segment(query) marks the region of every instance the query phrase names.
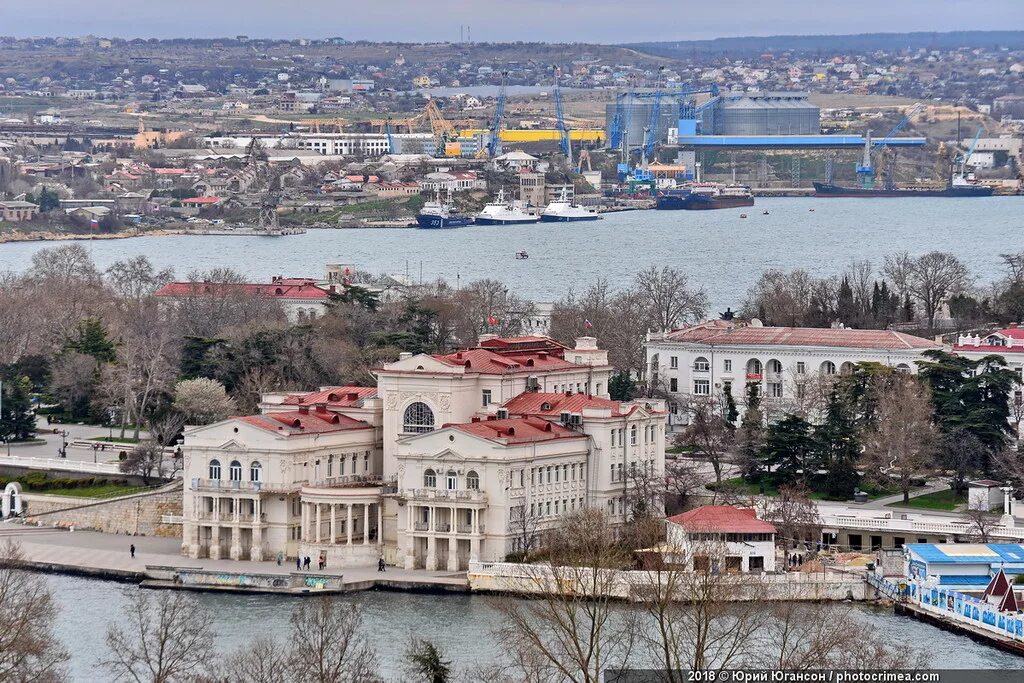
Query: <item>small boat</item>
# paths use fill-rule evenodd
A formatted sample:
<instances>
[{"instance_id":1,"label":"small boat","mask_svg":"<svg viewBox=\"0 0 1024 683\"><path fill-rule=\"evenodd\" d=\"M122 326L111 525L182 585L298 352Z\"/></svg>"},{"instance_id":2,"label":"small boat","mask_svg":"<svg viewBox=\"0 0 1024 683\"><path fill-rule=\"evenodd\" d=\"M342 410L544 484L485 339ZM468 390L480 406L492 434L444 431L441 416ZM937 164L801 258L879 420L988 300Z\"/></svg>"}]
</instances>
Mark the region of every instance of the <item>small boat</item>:
<instances>
[{"instance_id":1,"label":"small boat","mask_svg":"<svg viewBox=\"0 0 1024 683\"><path fill-rule=\"evenodd\" d=\"M448 203L441 202L439 191L435 202L426 202L416 217L418 227L428 229L454 228L473 224L473 218L456 213L451 210L451 192L449 192Z\"/></svg>"},{"instance_id":2,"label":"small boat","mask_svg":"<svg viewBox=\"0 0 1024 683\"><path fill-rule=\"evenodd\" d=\"M763 210L763 215L769 215L769 211L765 210L764 212Z\"/></svg>"},{"instance_id":3,"label":"small boat","mask_svg":"<svg viewBox=\"0 0 1024 683\"><path fill-rule=\"evenodd\" d=\"M739 218L743 219L747 218L747 214L743 213L745 214L740 214Z\"/></svg>"},{"instance_id":4,"label":"small boat","mask_svg":"<svg viewBox=\"0 0 1024 683\"><path fill-rule=\"evenodd\" d=\"M515 257L518 260L524 260L529 258L528 252L524 251L518 251L520 252L516 252Z\"/></svg>"},{"instance_id":5,"label":"small boat","mask_svg":"<svg viewBox=\"0 0 1024 683\"><path fill-rule=\"evenodd\" d=\"M510 200L506 201L504 189L501 189L495 201L487 203L482 211L475 216L475 222L479 225L502 225L535 223L540 221L540 216L528 213L516 205Z\"/></svg>"},{"instance_id":6,"label":"small boat","mask_svg":"<svg viewBox=\"0 0 1024 683\"><path fill-rule=\"evenodd\" d=\"M572 203L568 198L567 188L563 188L558 199L550 202L541 214L541 222L567 222L600 220L602 217L593 211Z\"/></svg>"}]
</instances>

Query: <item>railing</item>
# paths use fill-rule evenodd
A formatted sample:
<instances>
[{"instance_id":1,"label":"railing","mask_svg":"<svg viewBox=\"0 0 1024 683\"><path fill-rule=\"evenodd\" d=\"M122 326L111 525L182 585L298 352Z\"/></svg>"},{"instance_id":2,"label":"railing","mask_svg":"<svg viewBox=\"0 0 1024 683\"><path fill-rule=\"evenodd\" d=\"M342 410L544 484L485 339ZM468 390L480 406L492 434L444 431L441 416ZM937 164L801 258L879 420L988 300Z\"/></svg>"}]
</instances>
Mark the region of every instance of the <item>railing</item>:
<instances>
[{"instance_id":1,"label":"railing","mask_svg":"<svg viewBox=\"0 0 1024 683\"><path fill-rule=\"evenodd\" d=\"M451 525L448 523L439 523L435 525L435 530L439 532L451 532Z\"/></svg>"},{"instance_id":2,"label":"railing","mask_svg":"<svg viewBox=\"0 0 1024 683\"><path fill-rule=\"evenodd\" d=\"M859 530L871 530L901 532L916 532L947 535L967 535L972 533L971 523L964 521L939 522L914 519L908 515L904 518L894 517L870 517L853 514L830 513L819 509L822 525L827 527L831 526ZM989 528L987 535L991 537L1017 539L1024 539L1024 528L998 525Z\"/></svg>"},{"instance_id":3,"label":"railing","mask_svg":"<svg viewBox=\"0 0 1024 683\"><path fill-rule=\"evenodd\" d=\"M458 524L456 528L457 533L464 534L468 534L472 533L472 524Z\"/></svg>"},{"instance_id":4,"label":"railing","mask_svg":"<svg viewBox=\"0 0 1024 683\"><path fill-rule=\"evenodd\" d=\"M62 458L41 458L17 456L0 456L0 464L11 466L24 467L31 469L88 472L107 474L121 474L118 463L94 462L79 461Z\"/></svg>"},{"instance_id":5,"label":"railing","mask_svg":"<svg viewBox=\"0 0 1024 683\"><path fill-rule=\"evenodd\" d=\"M875 588L881 594L894 601L902 601L905 597L898 585L871 571L868 571L866 576L868 584Z\"/></svg>"},{"instance_id":6,"label":"railing","mask_svg":"<svg viewBox=\"0 0 1024 683\"><path fill-rule=\"evenodd\" d=\"M263 491L280 490L287 487L283 485L268 485L263 482L255 481L245 481L193 478L191 486L192 490L208 490L229 492L234 491L259 492Z\"/></svg>"},{"instance_id":7,"label":"railing","mask_svg":"<svg viewBox=\"0 0 1024 683\"><path fill-rule=\"evenodd\" d=\"M415 531L427 531L429 528L429 524L426 522L422 522L416 521L413 526Z\"/></svg>"},{"instance_id":8,"label":"railing","mask_svg":"<svg viewBox=\"0 0 1024 683\"><path fill-rule=\"evenodd\" d=\"M746 375L746 380L759 381L764 377L761 373L751 373L747 372Z\"/></svg>"},{"instance_id":9,"label":"railing","mask_svg":"<svg viewBox=\"0 0 1024 683\"><path fill-rule=\"evenodd\" d=\"M420 488L418 489L408 489L403 492L403 496L408 499L423 500L436 500L455 501L478 502L486 502L486 496L482 491L476 490L454 490L427 488Z\"/></svg>"},{"instance_id":10,"label":"railing","mask_svg":"<svg viewBox=\"0 0 1024 683\"><path fill-rule=\"evenodd\" d=\"M184 523L184 517L181 515L162 515L160 523L166 525L180 525Z\"/></svg>"}]
</instances>

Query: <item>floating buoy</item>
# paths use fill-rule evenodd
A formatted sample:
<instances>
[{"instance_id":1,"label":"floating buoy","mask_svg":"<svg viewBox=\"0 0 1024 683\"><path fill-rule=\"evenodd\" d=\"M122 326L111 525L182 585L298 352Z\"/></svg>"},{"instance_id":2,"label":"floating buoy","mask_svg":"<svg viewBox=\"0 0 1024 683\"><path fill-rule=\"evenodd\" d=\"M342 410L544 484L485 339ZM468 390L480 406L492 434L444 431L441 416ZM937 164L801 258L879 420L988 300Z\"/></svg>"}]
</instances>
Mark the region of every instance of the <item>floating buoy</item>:
<instances>
[{"instance_id":1,"label":"floating buoy","mask_svg":"<svg viewBox=\"0 0 1024 683\"><path fill-rule=\"evenodd\" d=\"M743 213L745 214L740 214L740 218L743 219L747 218L747 214Z\"/></svg>"},{"instance_id":2,"label":"floating buoy","mask_svg":"<svg viewBox=\"0 0 1024 683\"><path fill-rule=\"evenodd\" d=\"M814 208L810 208L809 210L810 212L814 212L815 210Z\"/></svg>"},{"instance_id":3,"label":"floating buoy","mask_svg":"<svg viewBox=\"0 0 1024 683\"><path fill-rule=\"evenodd\" d=\"M765 210L764 212L763 210L763 215L769 215L769 211Z\"/></svg>"}]
</instances>

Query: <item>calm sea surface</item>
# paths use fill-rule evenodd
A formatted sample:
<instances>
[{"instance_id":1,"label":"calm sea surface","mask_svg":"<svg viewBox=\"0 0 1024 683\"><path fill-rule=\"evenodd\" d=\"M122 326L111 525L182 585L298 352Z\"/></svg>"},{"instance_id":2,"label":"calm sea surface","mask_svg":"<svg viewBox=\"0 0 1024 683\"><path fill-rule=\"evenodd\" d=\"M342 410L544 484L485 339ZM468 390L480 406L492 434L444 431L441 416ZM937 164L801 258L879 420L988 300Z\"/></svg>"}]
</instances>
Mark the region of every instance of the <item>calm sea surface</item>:
<instances>
[{"instance_id":1,"label":"calm sea surface","mask_svg":"<svg viewBox=\"0 0 1024 683\"><path fill-rule=\"evenodd\" d=\"M388 680L402 681L402 653L411 635L436 641L459 672L470 673L493 660L501 647L493 634L500 617L486 597L461 595L422 595L391 592L369 592L336 598L358 603L364 611L364 632L378 655L380 666ZM108 623L118 618L129 593L140 589L123 584L91 579L55 575L46 577L56 595L61 610L55 634L72 653L71 667L74 681L87 682L105 680L105 674L96 668L96 661L105 651L104 636ZM866 620L895 645L927 652L930 668L1020 669L1024 659L904 617L896 617L891 610L864 605L857 608L856 618ZM197 593L196 598L213 613L217 651L226 652L250 643L260 632L285 638L289 629L288 618L298 599L278 596Z\"/></svg>"},{"instance_id":2,"label":"calm sea surface","mask_svg":"<svg viewBox=\"0 0 1024 683\"><path fill-rule=\"evenodd\" d=\"M713 211L641 211L612 214L597 222L568 224L550 223L510 227L476 226L450 230L311 230L304 235L284 237L174 236L87 242L101 268L120 258L144 254L161 267L171 266L182 277L190 271L226 266L260 279L275 275L320 276L327 262L348 263L362 270L381 273L405 273L428 281L441 276L454 284L487 277L500 279L519 294L537 301L558 300L571 288L581 289L603 276L614 286L625 286L636 271L651 265L669 265L681 269L708 292L712 314L741 304L747 289L766 268L804 268L817 275L835 274L854 260L870 259L878 267L884 255L905 250L914 254L934 250L952 251L965 261L981 283L1000 275L999 253L1024 250L1024 196L968 199L839 199L793 198L758 199L756 207ZM0 243L0 270L25 270L33 252L56 243ZM522 249L529 253L527 261L513 258Z\"/></svg>"}]
</instances>

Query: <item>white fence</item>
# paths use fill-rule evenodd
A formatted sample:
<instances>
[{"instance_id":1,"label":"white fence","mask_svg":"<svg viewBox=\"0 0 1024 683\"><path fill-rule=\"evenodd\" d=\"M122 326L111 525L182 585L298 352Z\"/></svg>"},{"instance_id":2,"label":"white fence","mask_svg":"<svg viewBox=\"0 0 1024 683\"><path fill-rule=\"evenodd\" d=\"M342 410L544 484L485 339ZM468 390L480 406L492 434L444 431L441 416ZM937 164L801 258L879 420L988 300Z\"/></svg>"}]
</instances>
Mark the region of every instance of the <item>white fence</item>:
<instances>
[{"instance_id":1,"label":"white fence","mask_svg":"<svg viewBox=\"0 0 1024 683\"><path fill-rule=\"evenodd\" d=\"M819 515L823 526L866 531L882 531L911 534L917 532L924 534L953 535L966 535L974 533L970 523L958 520L942 521L920 519L910 513L874 511L874 515L866 511L860 514L831 512L819 506ZM1024 539L1024 528L997 525L989 528L987 532L990 537L1019 540Z\"/></svg>"},{"instance_id":2,"label":"white fence","mask_svg":"<svg viewBox=\"0 0 1024 683\"><path fill-rule=\"evenodd\" d=\"M1024 616L1019 612L1000 612L995 605L953 590L930 585L921 581L911 581L907 587L906 600L924 611L939 616L956 623L969 630L984 631L1020 642L1024 642Z\"/></svg>"},{"instance_id":3,"label":"white fence","mask_svg":"<svg viewBox=\"0 0 1024 683\"><path fill-rule=\"evenodd\" d=\"M4 465L41 470L56 470L82 472L102 474L121 474L118 463L93 462L81 461L63 458L41 458L13 456L0 456L0 465Z\"/></svg>"}]
</instances>

